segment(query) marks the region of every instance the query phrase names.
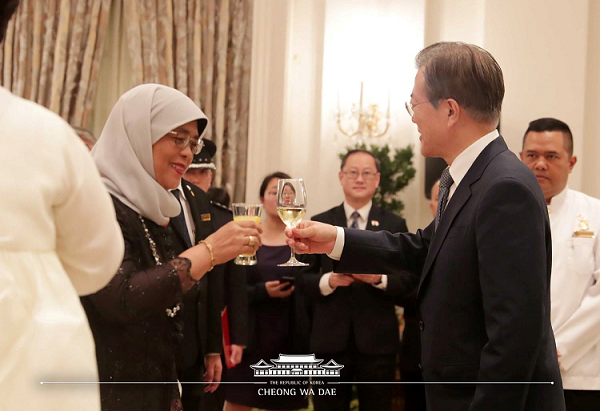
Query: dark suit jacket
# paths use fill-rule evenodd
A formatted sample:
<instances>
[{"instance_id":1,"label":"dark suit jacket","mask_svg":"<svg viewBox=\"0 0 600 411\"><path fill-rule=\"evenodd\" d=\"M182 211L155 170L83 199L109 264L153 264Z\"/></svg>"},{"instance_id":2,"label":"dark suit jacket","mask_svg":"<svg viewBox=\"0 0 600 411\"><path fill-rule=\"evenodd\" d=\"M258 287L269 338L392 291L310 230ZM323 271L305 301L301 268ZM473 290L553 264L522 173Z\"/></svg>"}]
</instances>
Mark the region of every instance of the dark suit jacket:
<instances>
[{"instance_id":1,"label":"dark suit jacket","mask_svg":"<svg viewBox=\"0 0 600 411\"><path fill-rule=\"evenodd\" d=\"M364 354L392 354L397 352L399 344L399 335L398 322L394 306L396 302L412 288L416 289L418 283L414 276L407 275L389 276L386 291L380 290L369 284L355 283L347 287L339 287L331 294L325 297L321 294L319 284L322 275L333 270L333 261L326 256L315 256L310 261L311 266L303 272L303 290L313 303L313 320L310 338L310 350L321 354L342 352L346 348L352 332L358 349ZM407 227L404 219L373 204L370 211L366 229L370 231L386 230L392 232L407 232ZM347 222L343 204L311 218L313 220L345 227ZM372 226L373 221L377 221L380 225Z\"/></svg>"},{"instance_id":2,"label":"dark suit jacket","mask_svg":"<svg viewBox=\"0 0 600 411\"><path fill-rule=\"evenodd\" d=\"M420 275L420 286L417 299L422 343L422 366L425 381L555 382L553 385L503 384L426 385L427 410L512 411L525 410L561 411L565 409L554 338L550 322L550 299L551 245L550 228L545 200L538 183L530 170L519 161L500 136L487 146L473 164L449 201L440 224L434 236L434 224L414 234L371 233L346 229L344 250L337 270L353 272L392 272L400 266Z\"/></svg>"},{"instance_id":3,"label":"dark suit jacket","mask_svg":"<svg viewBox=\"0 0 600 411\"><path fill-rule=\"evenodd\" d=\"M196 286L184 294L183 316L184 320L183 338L177 356L178 370L188 369L198 362L199 366L197 378L202 382L203 365L203 358L206 354L213 353L221 354L222 350L222 332L220 312L212 301L216 296L209 290L215 286L210 283L214 282L211 271L203 276ZM192 240L193 244L197 244L213 232L213 228L210 218L210 204L208 196L201 190L189 182L182 180L182 186L195 226L195 236ZM181 234L170 224L179 242L179 249L175 250L178 254L186 249Z\"/></svg>"},{"instance_id":4,"label":"dark suit jacket","mask_svg":"<svg viewBox=\"0 0 600 411\"><path fill-rule=\"evenodd\" d=\"M246 267L237 265L231 259L228 263L216 266L210 274L211 280L215 287L211 288L211 292L217 297L212 300L218 305L214 308L220 312L227 306L230 337L230 343L245 346L248 344L248 301L246 289ZM217 203L211 202L211 214L213 229L216 231L229 222L233 220L233 214L230 210Z\"/></svg>"}]
</instances>

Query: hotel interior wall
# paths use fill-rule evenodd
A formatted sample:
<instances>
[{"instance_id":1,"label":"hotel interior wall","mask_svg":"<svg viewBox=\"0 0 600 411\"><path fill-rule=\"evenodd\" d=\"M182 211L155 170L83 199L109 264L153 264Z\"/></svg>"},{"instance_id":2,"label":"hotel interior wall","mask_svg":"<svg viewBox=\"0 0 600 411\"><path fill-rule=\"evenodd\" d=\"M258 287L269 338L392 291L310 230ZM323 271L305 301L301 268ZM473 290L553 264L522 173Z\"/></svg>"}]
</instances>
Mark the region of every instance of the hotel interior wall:
<instances>
[{"instance_id":1,"label":"hotel interior wall","mask_svg":"<svg viewBox=\"0 0 600 411\"><path fill-rule=\"evenodd\" d=\"M411 144L418 150L418 134L404 108L404 103L411 91L415 73L414 56L423 46L424 0L401 1L381 0L366 2L358 0L317 0L313 1L269 0L255 3L253 49L247 194L247 201L255 201L262 177L270 171L281 169L295 176L305 178L309 199L308 215L314 215L342 202L343 196L337 177L340 161L338 155L352 142L336 130L335 116L338 89L343 110L348 110L351 102L358 102L361 80L365 88L365 104L375 101L387 109L388 90L391 94L392 125L386 141L399 148ZM412 227L417 228L419 188L423 183L416 178L401 196L406 204L405 216L412 220ZM420 172L424 165L417 152L415 165Z\"/></svg>"},{"instance_id":2,"label":"hotel interior wall","mask_svg":"<svg viewBox=\"0 0 600 411\"><path fill-rule=\"evenodd\" d=\"M401 196L406 205L404 215L411 231L424 226L432 220L424 194L424 162L419 153L418 135L402 106L413 85L415 53L425 45L444 40L457 40L478 44L489 50L497 59L504 71L506 91L501 122L502 132L511 150L518 154L523 133L529 121L542 116L553 116L566 121L573 131L578 165L570 178L569 186L600 198L600 146L598 117L600 106L600 3L586 0L567 2L560 0L380 0L367 2L355 0L264 0L255 2L247 199L254 202L262 176L276 169L282 169L293 175L305 178L309 195L309 216L340 203L343 197L337 180L338 154L347 144L347 138L336 131L334 116L339 88L343 110L350 101L357 101L360 81L365 82L365 102L376 101L386 106L388 89L392 100L392 124L388 142L397 148L412 143L415 147L416 178Z\"/></svg>"}]
</instances>

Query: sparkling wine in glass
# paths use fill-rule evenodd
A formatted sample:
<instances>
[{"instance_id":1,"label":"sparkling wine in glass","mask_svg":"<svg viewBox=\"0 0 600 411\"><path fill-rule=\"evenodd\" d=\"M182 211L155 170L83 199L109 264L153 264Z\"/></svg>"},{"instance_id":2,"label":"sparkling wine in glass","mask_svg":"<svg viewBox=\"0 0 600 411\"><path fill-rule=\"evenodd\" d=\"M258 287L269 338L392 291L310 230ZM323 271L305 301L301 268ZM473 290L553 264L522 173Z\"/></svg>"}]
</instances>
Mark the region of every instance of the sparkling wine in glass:
<instances>
[{"instance_id":1,"label":"sparkling wine in glass","mask_svg":"<svg viewBox=\"0 0 600 411\"><path fill-rule=\"evenodd\" d=\"M278 181L277 196L277 211L279 216L286 226L293 229L302 219L306 213L307 197L306 191L303 179L281 179ZM309 265L301 262L296 259L294 250L292 247L290 259L286 262L277 266L307 266Z\"/></svg>"}]
</instances>

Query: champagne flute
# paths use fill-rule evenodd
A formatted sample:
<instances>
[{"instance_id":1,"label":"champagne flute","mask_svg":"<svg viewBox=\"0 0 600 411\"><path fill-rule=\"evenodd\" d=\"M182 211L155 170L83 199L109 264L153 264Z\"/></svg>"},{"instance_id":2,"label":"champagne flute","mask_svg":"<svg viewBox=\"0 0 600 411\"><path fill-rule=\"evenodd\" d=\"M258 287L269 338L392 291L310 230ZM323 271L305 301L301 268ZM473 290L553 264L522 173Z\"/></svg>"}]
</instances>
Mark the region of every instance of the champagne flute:
<instances>
[{"instance_id":1,"label":"champagne flute","mask_svg":"<svg viewBox=\"0 0 600 411\"><path fill-rule=\"evenodd\" d=\"M307 196L303 179L281 179L278 181L277 196L277 211L279 216L288 228L294 228L302 219L306 212ZM286 262L277 266L309 266L299 261L295 258L295 253L293 248L291 248L291 258Z\"/></svg>"}]
</instances>

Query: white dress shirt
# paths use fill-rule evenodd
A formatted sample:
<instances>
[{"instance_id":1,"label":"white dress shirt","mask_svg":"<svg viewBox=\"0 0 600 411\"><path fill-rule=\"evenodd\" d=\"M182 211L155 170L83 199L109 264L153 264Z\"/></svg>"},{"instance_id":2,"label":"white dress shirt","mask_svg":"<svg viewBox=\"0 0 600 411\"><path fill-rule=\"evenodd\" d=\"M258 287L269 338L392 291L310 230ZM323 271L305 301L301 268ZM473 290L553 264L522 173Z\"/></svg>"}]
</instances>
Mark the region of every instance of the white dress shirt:
<instances>
[{"instance_id":1,"label":"white dress shirt","mask_svg":"<svg viewBox=\"0 0 600 411\"><path fill-rule=\"evenodd\" d=\"M343 207L345 212L347 223L347 227L351 226L354 220L351 215L356 211L361 215L358 219L358 229L365 230L368 224L368 217L373 204L371 199L366 205L357 210L356 210L345 201L344 200ZM323 275L319 281L319 285L322 295L326 296L332 294L336 290L329 285L329 279L332 273L331 271ZM384 290L387 288L388 279L386 275L382 275L380 284L371 284L375 287Z\"/></svg>"},{"instance_id":2,"label":"white dress shirt","mask_svg":"<svg viewBox=\"0 0 600 411\"><path fill-rule=\"evenodd\" d=\"M452 185L449 192L448 205L456 189L482 151L494 140L500 136L498 132L495 128L493 131L485 135L477 140L459 154L450 167L449 171L453 181ZM339 260L343 250L345 238L343 228L337 226L337 232L336 241L333 250L328 256L335 260Z\"/></svg>"},{"instance_id":3,"label":"white dress shirt","mask_svg":"<svg viewBox=\"0 0 600 411\"><path fill-rule=\"evenodd\" d=\"M448 169L453 180L453 184L450 188L448 202L449 202L461 181L462 181L469 170L477 158L488 145L500 135L495 128L493 131L478 139L458 155Z\"/></svg>"},{"instance_id":4,"label":"white dress shirt","mask_svg":"<svg viewBox=\"0 0 600 411\"><path fill-rule=\"evenodd\" d=\"M552 234L552 271L550 287L551 291L551 319L557 346L561 354L560 361L564 389L576 390L600 390L600 282L600 243L598 237L600 230L600 200L588 196L580 192L566 188L552 199L548 207ZM588 236L581 228L588 225Z\"/></svg>"}]
</instances>

